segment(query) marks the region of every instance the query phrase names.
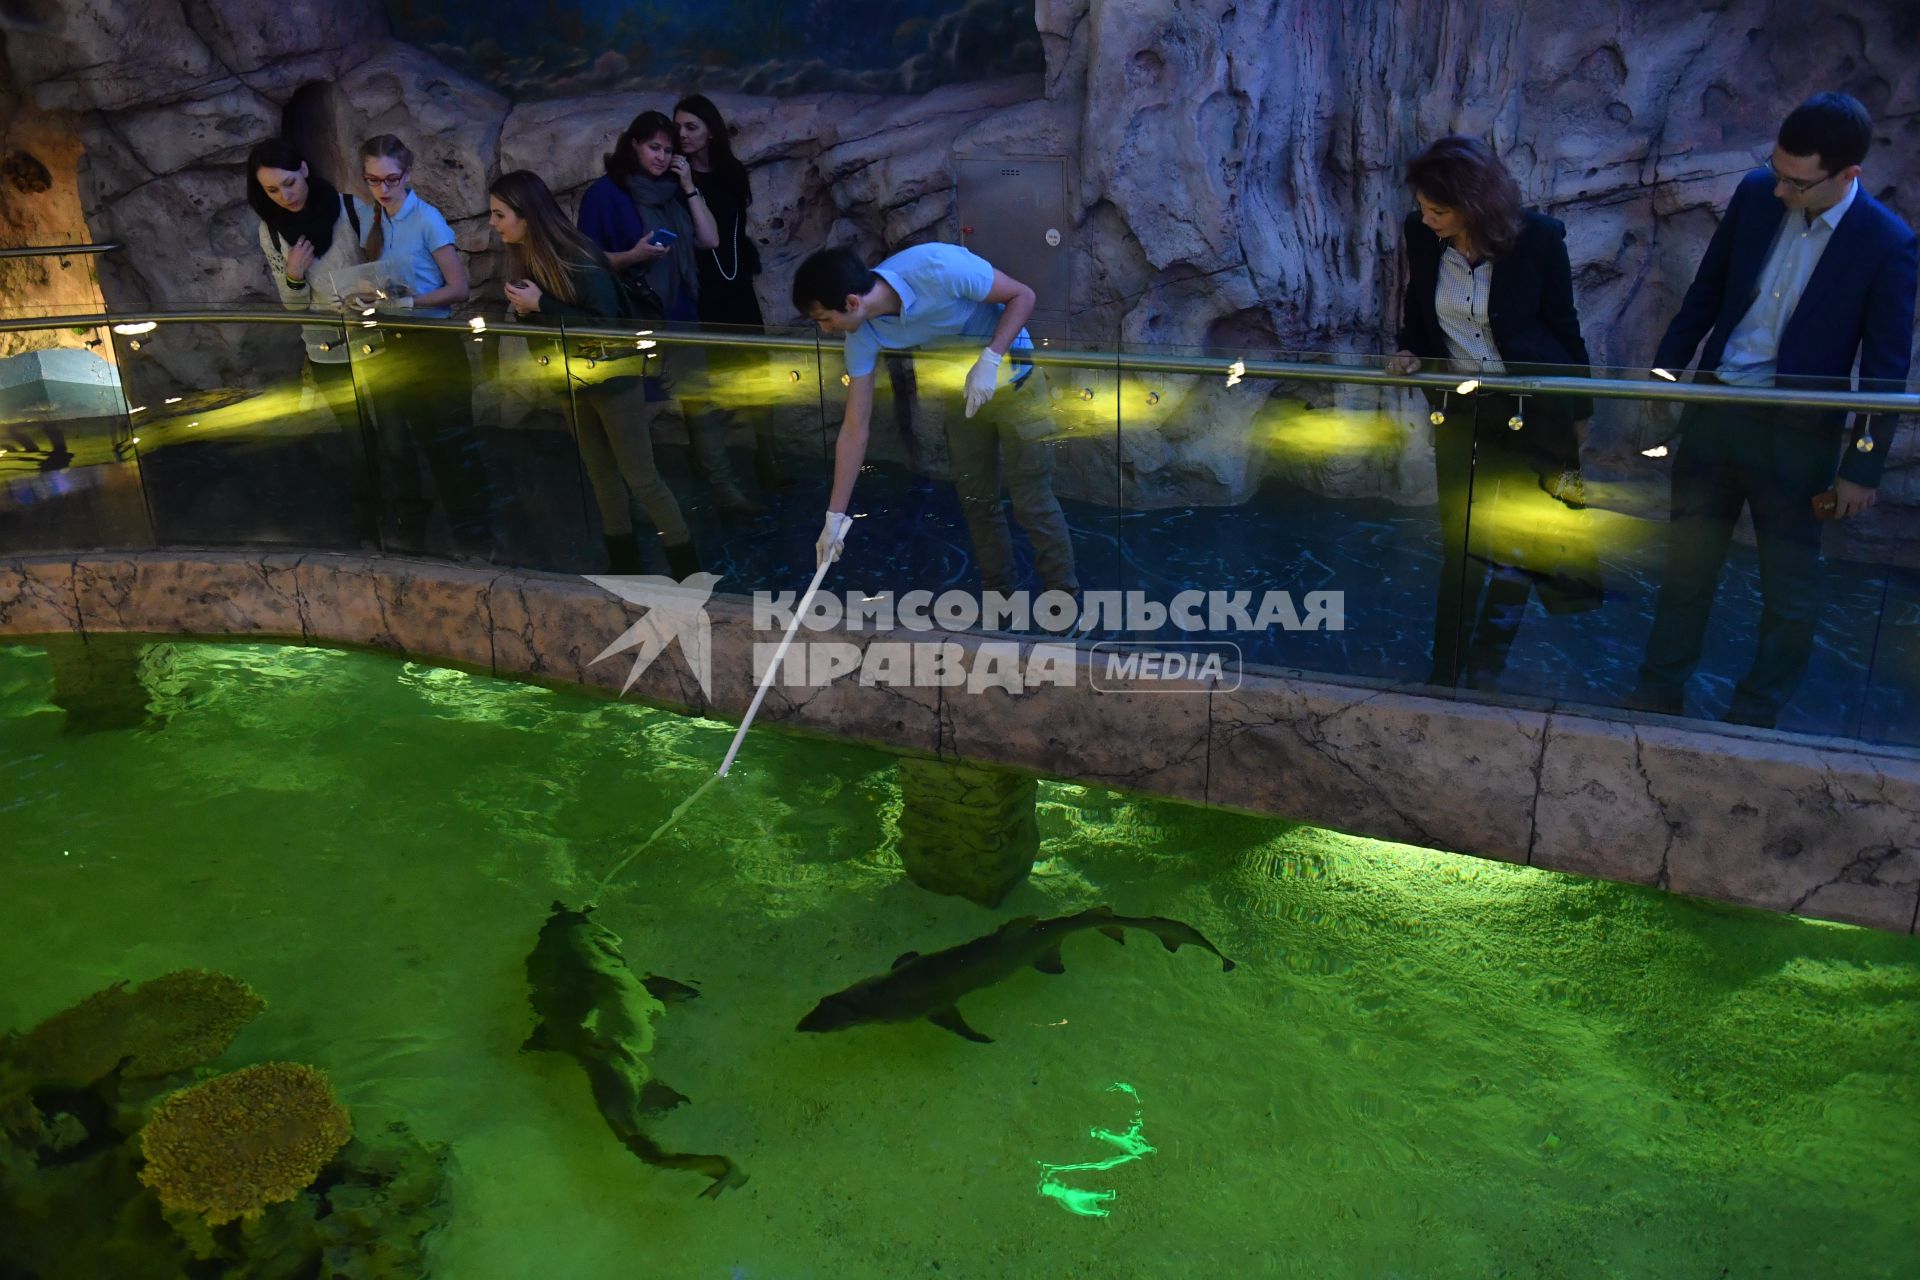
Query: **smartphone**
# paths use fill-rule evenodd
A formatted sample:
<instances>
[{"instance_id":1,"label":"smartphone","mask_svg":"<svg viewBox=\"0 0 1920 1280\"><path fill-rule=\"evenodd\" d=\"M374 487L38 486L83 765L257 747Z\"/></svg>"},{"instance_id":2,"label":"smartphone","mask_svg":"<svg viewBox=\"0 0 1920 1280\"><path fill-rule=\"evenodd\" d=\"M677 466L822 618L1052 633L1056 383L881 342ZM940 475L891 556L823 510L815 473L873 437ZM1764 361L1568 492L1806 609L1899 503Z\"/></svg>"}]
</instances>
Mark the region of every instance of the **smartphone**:
<instances>
[{"instance_id":1,"label":"smartphone","mask_svg":"<svg viewBox=\"0 0 1920 1280\"><path fill-rule=\"evenodd\" d=\"M662 247L669 246L677 240L677 233L667 229L662 228L653 230L650 237L652 243Z\"/></svg>"}]
</instances>

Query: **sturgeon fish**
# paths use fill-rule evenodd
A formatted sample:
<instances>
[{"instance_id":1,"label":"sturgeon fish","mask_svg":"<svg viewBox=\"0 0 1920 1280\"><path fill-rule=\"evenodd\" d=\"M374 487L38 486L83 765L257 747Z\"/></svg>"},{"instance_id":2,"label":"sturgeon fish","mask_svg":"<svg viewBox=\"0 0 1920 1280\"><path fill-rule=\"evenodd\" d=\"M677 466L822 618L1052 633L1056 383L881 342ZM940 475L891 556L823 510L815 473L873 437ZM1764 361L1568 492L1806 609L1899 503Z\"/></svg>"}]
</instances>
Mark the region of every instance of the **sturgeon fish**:
<instances>
[{"instance_id":1,"label":"sturgeon fish","mask_svg":"<svg viewBox=\"0 0 1920 1280\"><path fill-rule=\"evenodd\" d=\"M557 900L525 964L537 1024L522 1048L570 1055L586 1071L597 1106L615 1136L634 1154L651 1165L703 1174L712 1180L700 1195L711 1198L748 1180L725 1156L666 1152L641 1129L642 1116L657 1117L688 1099L652 1077L645 1059L654 1042L653 1024L669 1003L695 998L698 992L669 978L637 978L621 953L618 936L590 920L591 906L575 911Z\"/></svg>"},{"instance_id":2,"label":"sturgeon fish","mask_svg":"<svg viewBox=\"0 0 1920 1280\"><path fill-rule=\"evenodd\" d=\"M1011 920L983 937L926 956L911 950L895 960L889 972L869 978L825 998L796 1025L800 1032L827 1032L875 1022L908 1022L924 1018L969 1040L985 1044L993 1041L968 1025L956 1008L958 998L993 985L1028 965L1050 975L1064 972L1060 943L1071 934L1092 928L1123 944L1125 928L1136 928L1154 933L1170 953L1184 944L1197 945L1220 958L1225 972L1235 965L1193 927L1164 917L1120 917L1104 906L1044 921L1030 916Z\"/></svg>"}]
</instances>

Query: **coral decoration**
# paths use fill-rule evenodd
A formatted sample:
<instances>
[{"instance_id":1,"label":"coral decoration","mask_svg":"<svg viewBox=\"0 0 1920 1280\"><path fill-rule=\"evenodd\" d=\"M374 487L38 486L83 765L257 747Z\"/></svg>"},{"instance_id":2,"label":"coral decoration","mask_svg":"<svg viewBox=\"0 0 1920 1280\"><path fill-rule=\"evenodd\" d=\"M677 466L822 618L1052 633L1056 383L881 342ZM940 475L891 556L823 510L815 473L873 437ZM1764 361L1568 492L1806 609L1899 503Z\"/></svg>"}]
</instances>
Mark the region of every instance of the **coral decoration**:
<instances>
[{"instance_id":1,"label":"coral decoration","mask_svg":"<svg viewBox=\"0 0 1920 1280\"><path fill-rule=\"evenodd\" d=\"M242 981L217 972L188 968L165 974L129 990L124 982L102 990L42 1022L7 1047L4 1056L12 1072L31 1080L35 1087L83 1088L107 1076L119 1065L126 1078L154 1078L201 1065L220 1055L242 1028L265 1007L265 1001Z\"/></svg>"},{"instance_id":2,"label":"coral decoration","mask_svg":"<svg viewBox=\"0 0 1920 1280\"><path fill-rule=\"evenodd\" d=\"M155 1190L166 1210L201 1216L210 1227L240 1218L257 1218L267 1205L292 1200L311 1184L351 1135L350 1118L320 1070L284 1061L250 1067L174 1093L162 1102L139 1134L147 1164L139 1175L142 1182Z\"/></svg>"}]
</instances>

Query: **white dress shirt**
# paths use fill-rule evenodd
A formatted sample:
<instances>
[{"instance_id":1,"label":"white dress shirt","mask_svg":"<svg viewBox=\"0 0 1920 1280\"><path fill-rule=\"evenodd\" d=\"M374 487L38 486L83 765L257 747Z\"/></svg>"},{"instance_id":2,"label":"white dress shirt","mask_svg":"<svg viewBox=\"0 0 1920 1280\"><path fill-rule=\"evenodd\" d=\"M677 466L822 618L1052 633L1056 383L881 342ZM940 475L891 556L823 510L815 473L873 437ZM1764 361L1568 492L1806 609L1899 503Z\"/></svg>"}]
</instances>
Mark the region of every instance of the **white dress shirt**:
<instances>
[{"instance_id":1,"label":"white dress shirt","mask_svg":"<svg viewBox=\"0 0 1920 1280\"><path fill-rule=\"evenodd\" d=\"M1457 372L1505 373L1492 333L1489 310L1494 263L1490 258L1473 267L1455 247L1447 246L1440 261L1434 301L1438 322Z\"/></svg>"},{"instance_id":2,"label":"white dress shirt","mask_svg":"<svg viewBox=\"0 0 1920 1280\"><path fill-rule=\"evenodd\" d=\"M1729 336L1718 372L1719 380L1734 385L1773 386L1780 338L1834 232L1857 195L1858 180L1851 180L1844 196L1834 206L1814 218L1801 211L1787 211L1758 279L1758 296Z\"/></svg>"}]
</instances>

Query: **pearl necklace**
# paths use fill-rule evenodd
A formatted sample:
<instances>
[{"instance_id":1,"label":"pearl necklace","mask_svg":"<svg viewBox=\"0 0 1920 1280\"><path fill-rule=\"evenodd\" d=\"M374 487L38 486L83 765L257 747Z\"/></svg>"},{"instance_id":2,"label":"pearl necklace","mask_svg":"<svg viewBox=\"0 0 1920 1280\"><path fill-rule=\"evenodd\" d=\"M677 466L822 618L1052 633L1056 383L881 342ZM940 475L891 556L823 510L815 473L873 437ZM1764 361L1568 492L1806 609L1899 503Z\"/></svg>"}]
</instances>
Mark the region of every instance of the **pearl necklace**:
<instances>
[{"instance_id":1,"label":"pearl necklace","mask_svg":"<svg viewBox=\"0 0 1920 1280\"><path fill-rule=\"evenodd\" d=\"M737 278L740 262L739 243L740 225L743 220L743 214L737 214L733 229L733 268L731 272L722 266L717 248L710 250L715 260L716 268L725 282L731 283Z\"/></svg>"}]
</instances>

